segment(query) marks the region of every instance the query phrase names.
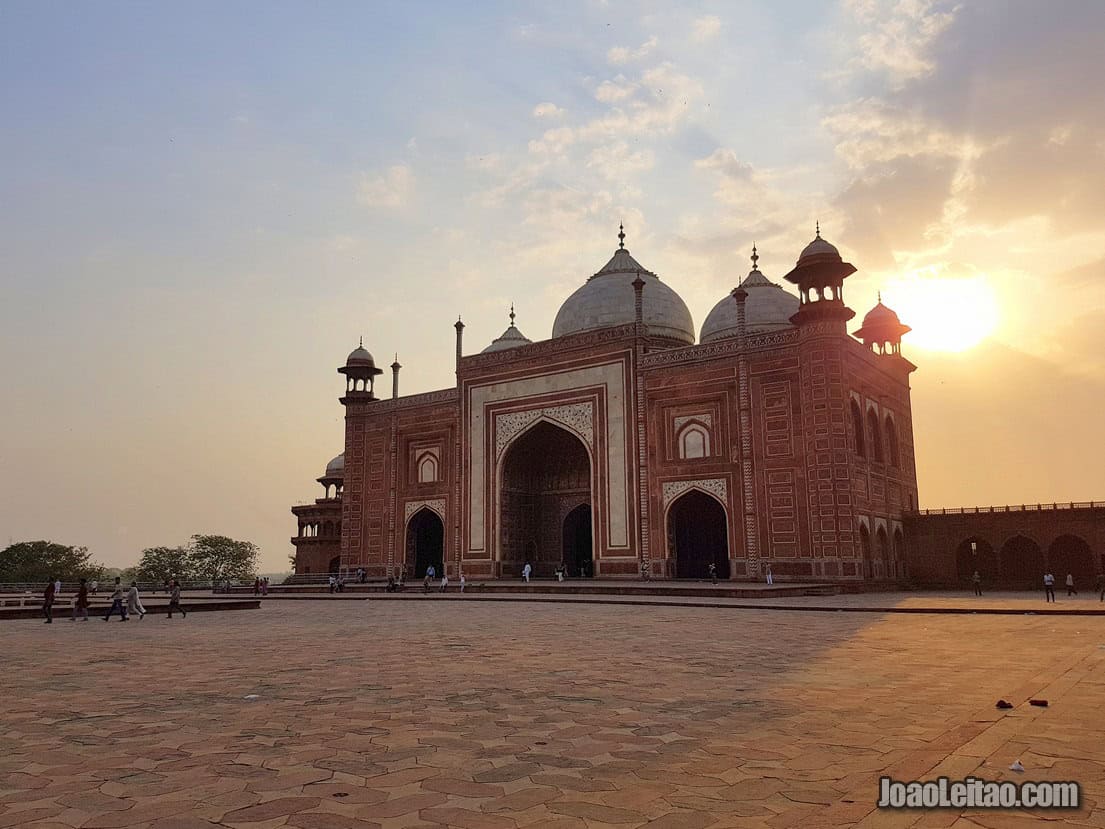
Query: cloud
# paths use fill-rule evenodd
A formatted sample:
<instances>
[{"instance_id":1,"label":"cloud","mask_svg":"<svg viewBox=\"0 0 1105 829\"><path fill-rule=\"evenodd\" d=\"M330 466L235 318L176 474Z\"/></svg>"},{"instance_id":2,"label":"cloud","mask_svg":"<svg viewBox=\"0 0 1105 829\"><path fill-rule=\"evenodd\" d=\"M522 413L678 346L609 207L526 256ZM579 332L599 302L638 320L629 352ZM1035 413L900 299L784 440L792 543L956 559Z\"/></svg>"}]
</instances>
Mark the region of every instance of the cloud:
<instances>
[{"instance_id":1,"label":"cloud","mask_svg":"<svg viewBox=\"0 0 1105 829\"><path fill-rule=\"evenodd\" d=\"M565 110L550 102L544 102L535 106L532 112L533 117L538 118L556 119L565 116Z\"/></svg>"},{"instance_id":2,"label":"cloud","mask_svg":"<svg viewBox=\"0 0 1105 829\"><path fill-rule=\"evenodd\" d=\"M692 30L692 38L698 42L704 42L713 38L720 32L722 21L717 15L706 15L696 19L693 23Z\"/></svg>"},{"instance_id":3,"label":"cloud","mask_svg":"<svg viewBox=\"0 0 1105 829\"><path fill-rule=\"evenodd\" d=\"M368 207L398 209L407 205L413 196L415 183L412 171L406 164L398 164L389 167L382 173L374 175L362 173L357 194L358 202Z\"/></svg>"},{"instance_id":4,"label":"cloud","mask_svg":"<svg viewBox=\"0 0 1105 829\"><path fill-rule=\"evenodd\" d=\"M909 81L929 75L936 66L931 50L935 42L954 22L960 6L941 0L848 0L843 7L857 25L858 36L847 44L854 52L848 68L879 73L885 77L893 87L900 87Z\"/></svg>"},{"instance_id":5,"label":"cloud","mask_svg":"<svg viewBox=\"0 0 1105 829\"><path fill-rule=\"evenodd\" d=\"M653 52L658 45L658 39L655 35L651 37L635 49L630 49L626 47L613 47L607 53L607 59L610 64L615 65L621 65L641 60Z\"/></svg>"},{"instance_id":6,"label":"cloud","mask_svg":"<svg viewBox=\"0 0 1105 829\"><path fill-rule=\"evenodd\" d=\"M605 80L595 90L594 97L599 101L605 103L617 103L630 97L636 92L638 84L628 81L622 74L611 80Z\"/></svg>"},{"instance_id":7,"label":"cloud","mask_svg":"<svg viewBox=\"0 0 1105 829\"><path fill-rule=\"evenodd\" d=\"M603 178L620 181L626 180L635 174L652 169L655 164L655 154L649 149L632 151L626 141L617 141L613 143L597 146L590 154L586 163L587 168L594 170Z\"/></svg>"}]
</instances>

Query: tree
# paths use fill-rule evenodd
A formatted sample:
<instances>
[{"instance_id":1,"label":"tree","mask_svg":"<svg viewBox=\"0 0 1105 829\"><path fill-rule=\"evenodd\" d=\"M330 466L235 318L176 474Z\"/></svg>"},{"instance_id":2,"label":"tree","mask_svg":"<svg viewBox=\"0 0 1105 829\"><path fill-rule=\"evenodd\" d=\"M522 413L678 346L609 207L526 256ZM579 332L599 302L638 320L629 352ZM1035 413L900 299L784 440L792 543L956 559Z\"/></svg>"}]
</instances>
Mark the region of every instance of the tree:
<instances>
[{"instance_id":1,"label":"tree","mask_svg":"<svg viewBox=\"0 0 1105 829\"><path fill-rule=\"evenodd\" d=\"M72 581L82 578L99 578L103 570L102 566L92 561L86 547L70 546L42 540L12 544L0 553L0 582L40 582L52 577L65 581Z\"/></svg>"},{"instance_id":2,"label":"tree","mask_svg":"<svg viewBox=\"0 0 1105 829\"><path fill-rule=\"evenodd\" d=\"M189 559L196 577L207 579L215 583L230 579L249 579L255 577L259 548L251 542L239 541L224 536L212 535L193 535L189 554Z\"/></svg>"},{"instance_id":3,"label":"tree","mask_svg":"<svg viewBox=\"0 0 1105 829\"><path fill-rule=\"evenodd\" d=\"M144 549L136 568L139 578L146 581L152 581L158 584L174 578L184 581L194 579L196 575L192 559L192 552L189 548L160 546Z\"/></svg>"}]
</instances>

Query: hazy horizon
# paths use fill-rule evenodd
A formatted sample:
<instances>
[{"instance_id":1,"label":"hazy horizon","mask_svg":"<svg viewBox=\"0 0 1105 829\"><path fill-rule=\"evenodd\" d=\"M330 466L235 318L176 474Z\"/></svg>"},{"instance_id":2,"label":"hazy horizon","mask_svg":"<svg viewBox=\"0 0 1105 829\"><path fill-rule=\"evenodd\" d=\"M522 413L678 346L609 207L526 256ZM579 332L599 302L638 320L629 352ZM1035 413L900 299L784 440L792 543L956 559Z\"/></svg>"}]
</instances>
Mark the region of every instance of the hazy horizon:
<instances>
[{"instance_id":1,"label":"hazy horizon","mask_svg":"<svg viewBox=\"0 0 1105 829\"><path fill-rule=\"evenodd\" d=\"M528 338L547 339L559 304L610 257L622 221L632 255L683 296L696 323L747 273L753 241L765 275L780 282L820 220L822 232L860 270L846 282L845 299L860 320L881 295L910 327L902 352L917 365L912 398L921 508L1105 499L1105 469L1097 425L1105 398L1105 101L1100 92L1105 3L969 4L923 0L834 2L661 4L326 4L173 5L10 3L0 6L0 146L1 346L0 542L43 539L86 546L107 566L131 565L144 547L185 544L193 533L221 533L260 544L263 571L284 571L296 523L288 508L323 494L315 479L344 445L341 364L360 336L382 366L398 354L404 395L453 386L454 321L464 316L466 353L476 353L504 330L511 301Z\"/></svg>"}]
</instances>

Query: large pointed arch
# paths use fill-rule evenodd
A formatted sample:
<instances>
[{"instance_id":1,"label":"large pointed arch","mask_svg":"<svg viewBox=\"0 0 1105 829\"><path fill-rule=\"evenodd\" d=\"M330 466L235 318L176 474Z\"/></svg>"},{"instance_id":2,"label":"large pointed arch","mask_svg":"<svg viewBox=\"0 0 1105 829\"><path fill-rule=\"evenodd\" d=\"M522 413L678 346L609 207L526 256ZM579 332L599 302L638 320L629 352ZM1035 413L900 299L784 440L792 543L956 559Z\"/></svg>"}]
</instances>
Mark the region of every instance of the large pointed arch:
<instances>
[{"instance_id":1,"label":"large pointed arch","mask_svg":"<svg viewBox=\"0 0 1105 829\"><path fill-rule=\"evenodd\" d=\"M514 435L505 445L497 466L496 477L497 542L496 553L501 575L518 576L527 562L536 577L551 577L559 566L566 565L564 531L574 531L574 525L566 526L565 519L569 509L585 504L593 511L594 467L592 451L584 435L557 419L541 416ZM569 571L595 574L594 562L588 565L574 554ZM592 557L597 545L592 543Z\"/></svg>"},{"instance_id":2,"label":"large pointed arch","mask_svg":"<svg viewBox=\"0 0 1105 829\"><path fill-rule=\"evenodd\" d=\"M665 525L667 529L668 553L676 578L704 579L710 577L709 564L713 563L718 579L729 579L731 574L729 544L729 517L727 505L716 493L692 484L668 504L665 513Z\"/></svg>"}]
</instances>

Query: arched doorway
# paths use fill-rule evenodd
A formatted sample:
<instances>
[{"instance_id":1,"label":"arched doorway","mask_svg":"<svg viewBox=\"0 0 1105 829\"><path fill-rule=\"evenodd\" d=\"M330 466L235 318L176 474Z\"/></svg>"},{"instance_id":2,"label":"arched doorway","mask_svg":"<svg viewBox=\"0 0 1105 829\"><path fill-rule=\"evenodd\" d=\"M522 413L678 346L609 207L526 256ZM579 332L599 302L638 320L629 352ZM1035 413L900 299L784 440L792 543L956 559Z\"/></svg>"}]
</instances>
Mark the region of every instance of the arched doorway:
<instances>
[{"instance_id":1,"label":"arched doorway","mask_svg":"<svg viewBox=\"0 0 1105 829\"><path fill-rule=\"evenodd\" d=\"M873 560L871 539L869 530L865 524L860 524L860 543L862 562L862 575L864 579L873 579Z\"/></svg>"},{"instance_id":2,"label":"arched doorway","mask_svg":"<svg viewBox=\"0 0 1105 829\"><path fill-rule=\"evenodd\" d=\"M957 580L962 583L970 583L976 568L984 584L992 584L998 580L998 572L997 559L992 544L977 536L972 536L960 543L956 550L956 572Z\"/></svg>"},{"instance_id":3,"label":"arched doorway","mask_svg":"<svg viewBox=\"0 0 1105 829\"><path fill-rule=\"evenodd\" d=\"M670 506L668 513L669 558L675 560L675 578L704 579L709 577L709 566L711 562L715 565L718 579L730 579L726 512L721 502L701 491L692 489L681 496Z\"/></svg>"},{"instance_id":4,"label":"arched doorway","mask_svg":"<svg viewBox=\"0 0 1105 829\"><path fill-rule=\"evenodd\" d=\"M407 525L405 562L408 570L416 579L423 578L429 566L434 566L437 577L444 573L444 527L442 519L432 510L424 506L412 516Z\"/></svg>"},{"instance_id":5,"label":"arched doorway","mask_svg":"<svg viewBox=\"0 0 1105 829\"><path fill-rule=\"evenodd\" d=\"M906 553L904 537L901 528L896 528L893 535L892 546L893 559L895 563L895 577L901 579L906 579Z\"/></svg>"},{"instance_id":6,"label":"arched doorway","mask_svg":"<svg viewBox=\"0 0 1105 829\"><path fill-rule=\"evenodd\" d=\"M876 535L876 540L879 559L881 566L880 579L887 580L891 578L891 563L889 545L889 539L885 527L880 526L877 530Z\"/></svg>"},{"instance_id":7,"label":"arched doorway","mask_svg":"<svg viewBox=\"0 0 1105 829\"><path fill-rule=\"evenodd\" d=\"M502 575L518 577L527 562L531 564L536 577L552 577L556 568L564 561L568 526L564 510L581 504L587 508L587 523L591 523L591 459L582 440L564 428L544 420L533 425L509 446L500 466L499 503L499 560ZM587 560L593 562L593 550L588 549ZM588 574L594 574L593 563L588 566ZM588 548L591 535L588 529Z\"/></svg>"},{"instance_id":8,"label":"arched doorway","mask_svg":"<svg viewBox=\"0 0 1105 829\"><path fill-rule=\"evenodd\" d=\"M1067 573L1073 576L1076 589L1085 590L1092 589L1096 581L1095 563L1094 558L1087 542L1080 537L1072 535L1062 535L1055 539L1049 547L1048 552L1049 565L1056 579L1057 586L1064 586Z\"/></svg>"},{"instance_id":9,"label":"arched doorway","mask_svg":"<svg viewBox=\"0 0 1105 829\"><path fill-rule=\"evenodd\" d=\"M1045 567L1044 556L1038 544L1025 536L1014 536L1002 546L1000 553L1002 580L1011 586L1019 588L1034 588L1041 585Z\"/></svg>"},{"instance_id":10,"label":"arched doorway","mask_svg":"<svg viewBox=\"0 0 1105 829\"><path fill-rule=\"evenodd\" d=\"M590 504L581 504L570 511L563 522L562 531L563 563L568 575L574 577L588 577L593 575L592 518Z\"/></svg>"},{"instance_id":11,"label":"arched doorway","mask_svg":"<svg viewBox=\"0 0 1105 829\"><path fill-rule=\"evenodd\" d=\"M336 556L331 558L328 565L328 573L333 574L338 574L340 570L340 563L341 561L340 556Z\"/></svg>"}]
</instances>

